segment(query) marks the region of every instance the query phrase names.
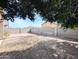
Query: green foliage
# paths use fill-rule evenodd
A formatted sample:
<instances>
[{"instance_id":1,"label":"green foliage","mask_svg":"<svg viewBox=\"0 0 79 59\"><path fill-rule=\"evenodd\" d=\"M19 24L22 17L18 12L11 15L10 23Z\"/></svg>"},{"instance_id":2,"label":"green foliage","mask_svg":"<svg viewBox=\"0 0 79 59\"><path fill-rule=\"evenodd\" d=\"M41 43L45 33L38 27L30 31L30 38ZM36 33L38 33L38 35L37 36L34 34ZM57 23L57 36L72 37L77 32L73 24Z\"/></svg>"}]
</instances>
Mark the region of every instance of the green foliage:
<instances>
[{"instance_id":1,"label":"green foliage","mask_svg":"<svg viewBox=\"0 0 79 59\"><path fill-rule=\"evenodd\" d=\"M5 18L9 20L14 21L13 19L16 15L16 17L20 17L24 19L27 17L31 19L29 20L34 20L35 13L41 14L39 15L43 17L43 19L48 19L45 21L52 22L50 23L55 22L56 22L62 25L62 27L67 28L74 28L78 27L78 9L77 11L78 7L78 1L76 0L7 0L3 1L5 0L0 0L0 6L7 11L7 15L6 13Z\"/></svg>"},{"instance_id":2,"label":"green foliage","mask_svg":"<svg viewBox=\"0 0 79 59\"><path fill-rule=\"evenodd\" d=\"M10 34L7 32L5 32L4 35L5 38L9 36Z\"/></svg>"}]
</instances>

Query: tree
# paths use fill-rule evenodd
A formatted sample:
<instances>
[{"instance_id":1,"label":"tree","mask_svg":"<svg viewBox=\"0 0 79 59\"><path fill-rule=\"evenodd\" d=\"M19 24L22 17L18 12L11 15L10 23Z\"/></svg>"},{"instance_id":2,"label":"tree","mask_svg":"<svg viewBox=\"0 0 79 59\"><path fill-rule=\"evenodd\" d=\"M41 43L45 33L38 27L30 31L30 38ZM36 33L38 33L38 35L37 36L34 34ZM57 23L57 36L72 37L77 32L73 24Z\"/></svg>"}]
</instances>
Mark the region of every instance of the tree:
<instances>
[{"instance_id":1,"label":"tree","mask_svg":"<svg viewBox=\"0 0 79 59\"><path fill-rule=\"evenodd\" d=\"M56 22L62 25L62 27L67 28L73 28L78 27L78 9L77 11L78 7L78 1L76 0L4 0L6 1L0 0L0 5L7 13L8 14L4 14L4 18L6 18L8 20L14 21L14 19L12 18L16 17L20 17L24 19L27 17L31 19L29 20L34 20L35 13L41 14L39 15L43 17L43 20L47 21L53 23L51 22Z\"/></svg>"}]
</instances>

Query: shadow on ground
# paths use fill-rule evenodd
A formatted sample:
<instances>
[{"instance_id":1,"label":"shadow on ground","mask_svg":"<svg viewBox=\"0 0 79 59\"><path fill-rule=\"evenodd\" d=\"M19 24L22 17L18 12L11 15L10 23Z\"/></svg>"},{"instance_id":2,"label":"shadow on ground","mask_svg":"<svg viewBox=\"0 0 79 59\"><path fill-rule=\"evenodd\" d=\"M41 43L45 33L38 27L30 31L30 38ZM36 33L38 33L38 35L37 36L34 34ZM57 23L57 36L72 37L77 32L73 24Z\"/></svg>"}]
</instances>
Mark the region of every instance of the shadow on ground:
<instances>
[{"instance_id":1,"label":"shadow on ground","mask_svg":"<svg viewBox=\"0 0 79 59\"><path fill-rule=\"evenodd\" d=\"M77 57L78 53L77 55L78 49L74 46L77 46L75 44L71 44L63 42L53 42L50 40L46 41L44 41L40 42L29 48L25 50L18 51L6 52L0 53L0 59L78 59L78 55Z\"/></svg>"}]
</instances>

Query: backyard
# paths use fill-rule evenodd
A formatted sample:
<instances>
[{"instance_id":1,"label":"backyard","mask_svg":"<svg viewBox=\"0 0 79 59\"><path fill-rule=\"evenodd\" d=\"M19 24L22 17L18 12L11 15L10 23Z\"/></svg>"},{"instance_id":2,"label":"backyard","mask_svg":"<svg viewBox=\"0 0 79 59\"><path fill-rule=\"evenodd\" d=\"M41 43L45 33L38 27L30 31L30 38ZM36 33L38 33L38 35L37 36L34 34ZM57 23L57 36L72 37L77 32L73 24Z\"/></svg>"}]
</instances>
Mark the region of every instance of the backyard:
<instances>
[{"instance_id":1,"label":"backyard","mask_svg":"<svg viewBox=\"0 0 79 59\"><path fill-rule=\"evenodd\" d=\"M0 43L1 43L0 46L0 59L77 59L78 58L77 54L78 50L78 43L74 41L70 41L66 40L56 37L48 37L34 34L28 33L22 33L20 34L12 34L5 39L6 40L1 40Z\"/></svg>"}]
</instances>

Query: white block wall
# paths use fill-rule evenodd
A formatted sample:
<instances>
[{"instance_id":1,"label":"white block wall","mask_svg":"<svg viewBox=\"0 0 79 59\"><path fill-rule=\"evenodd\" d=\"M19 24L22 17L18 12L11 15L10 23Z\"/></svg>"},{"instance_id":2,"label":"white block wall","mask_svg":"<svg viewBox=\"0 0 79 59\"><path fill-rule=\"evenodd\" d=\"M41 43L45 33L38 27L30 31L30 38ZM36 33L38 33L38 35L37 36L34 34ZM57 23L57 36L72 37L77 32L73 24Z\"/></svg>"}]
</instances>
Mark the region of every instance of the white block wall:
<instances>
[{"instance_id":1,"label":"white block wall","mask_svg":"<svg viewBox=\"0 0 79 59\"><path fill-rule=\"evenodd\" d=\"M61 28L57 28L59 29L55 28L51 29L45 28L31 28L31 32L37 34L48 36L58 36L63 38L67 38L78 39L78 30L77 29L75 30L69 29L65 30Z\"/></svg>"}]
</instances>

